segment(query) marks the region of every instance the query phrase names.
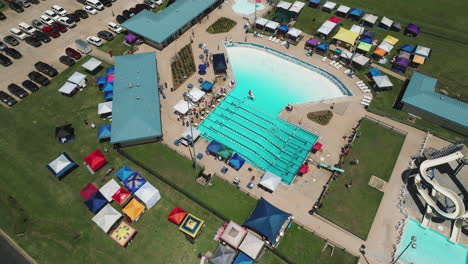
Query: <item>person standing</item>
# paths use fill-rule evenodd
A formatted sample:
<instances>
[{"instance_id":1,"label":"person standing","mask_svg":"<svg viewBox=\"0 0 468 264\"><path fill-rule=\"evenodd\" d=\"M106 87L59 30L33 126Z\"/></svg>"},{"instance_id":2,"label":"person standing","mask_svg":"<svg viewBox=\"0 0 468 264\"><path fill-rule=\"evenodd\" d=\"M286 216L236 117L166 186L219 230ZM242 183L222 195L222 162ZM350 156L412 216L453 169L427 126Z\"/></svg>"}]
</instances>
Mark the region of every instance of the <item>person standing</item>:
<instances>
[{"instance_id":1,"label":"person standing","mask_svg":"<svg viewBox=\"0 0 468 264\"><path fill-rule=\"evenodd\" d=\"M111 58L113 57L113 53L112 50L109 50L108 54L109 54Z\"/></svg>"}]
</instances>

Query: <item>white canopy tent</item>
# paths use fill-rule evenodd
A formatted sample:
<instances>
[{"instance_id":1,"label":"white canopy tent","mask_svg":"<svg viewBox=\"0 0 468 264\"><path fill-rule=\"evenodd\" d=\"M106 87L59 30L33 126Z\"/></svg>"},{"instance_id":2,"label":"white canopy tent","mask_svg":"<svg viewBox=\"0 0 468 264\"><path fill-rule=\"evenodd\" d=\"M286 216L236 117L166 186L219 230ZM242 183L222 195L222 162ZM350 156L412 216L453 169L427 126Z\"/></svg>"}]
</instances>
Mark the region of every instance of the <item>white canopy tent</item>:
<instances>
[{"instance_id":1,"label":"white canopy tent","mask_svg":"<svg viewBox=\"0 0 468 264\"><path fill-rule=\"evenodd\" d=\"M236 223L232 221L230 221L228 225L226 227L220 238L220 239L228 244L235 249L237 249L240 245L244 238L247 234L246 230Z\"/></svg>"},{"instance_id":2,"label":"white canopy tent","mask_svg":"<svg viewBox=\"0 0 468 264\"><path fill-rule=\"evenodd\" d=\"M384 16L381 20L380 23L389 28L393 25L393 20L390 19Z\"/></svg>"},{"instance_id":3,"label":"white canopy tent","mask_svg":"<svg viewBox=\"0 0 468 264\"><path fill-rule=\"evenodd\" d=\"M369 58L358 53L357 53L353 56L352 61L354 62L358 64L358 65L365 66L369 63L370 59Z\"/></svg>"},{"instance_id":4,"label":"white canopy tent","mask_svg":"<svg viewBox=\"0 0 468 264\"><path fill-rule=\"evenodd\" d=\"M180 100L173 108L175 111L181 114L185 115L193 105L191 102L188 102L184 100Z\"/></svg>"},{"instance_id":5,"label":"white canopy tent","mask_svg":"<svg viewBox=\"0 0 468 264\"><path fill-rule=\"evenodd\" d=\"M284 1L280 1L277 5L276 7L279 8L287 10L291 7L292 4L288 2Z\"/></svg>"},{"instance_id":6,"label":"white canopy tent","mask_svg":"<svg viewBox=\"0 0 468 264\"><path fill-rule=\"evenodd\" d=\"M191 101L194 102L198 102L206 93L200 89L195 87L188 92L188 96L189 96Z\"/></svg>"},{"instance_id":7,"label":"white canopy tent","mask_svg":"<svg viewBox=\"0 0 468 264\"><path fill-rule=\"evenodd\" d=\"M82 65L83 68L90 72L92 72L96 70L102 63L101 61L94 58L92 58L87 61L87 62Z\"/></svg>"},{"instance_id":8,"label":"white canopy tent","mask_svg":"<svg viewBox=\"0 0 468 264\"><path fill-rule=\"evenodd\" d=\"M58 91L62 93L62 94L69 95L76 89L78 88L78 85L75 84L67 81Z\"/></svg>"},{"instance_id":9,"label":"white canopy tent","mask_svg":"<svg viewBox=\"0 0 468 264\"><path fill-rule=\"evenodd\" d=\"M65 153L63 153L47 165L48 169L55 175L53 176L59 177L76 164L70 159L69 159Z\"/></svg>"},{"instance_id":10,"label":"white canopy tent","mask_svg":"<svg viewBox=\"0 0 468 264\"><path fill-rule=\"evenodd\" d=\"M119 184L113 179L112 179L99 189L99 190L108 201L110 202L112 201L112 197L120 188Z\"/></svg>"},{"instance_id":11,"label":"white canopy tent","mask_svg":"<svg viewBox=\"0 0 468 264\"><path fill-rule=\"evenodd\" d=\"M431 53L431 49L423 46L419 46L419 44L416 48L415 53L417 55L422 56L426 58L428 58L429 57Z\"/></svg>"},{"instance_id":12,"label":"white canopy tent","mask_svg":"<svg viewBox=\"0 0 468 264\"><path fill-rule=\"evenodd\" d=\"M390 52L394 47L394 46L384 41L382 41L378 47L379 48L386 51L386 52Z\"/></svg>"},{"instance_id":13,"label":"white canopy tent","mask_svg":"<svg viewBox=\"0 0 468 264\"><path fill-rule=\"evenodd\" d=\"M336 6L337 4L334 2L328 1L321 7L329 10L333 10Z\"/></svg>"},{"instance_id":14,"label":"white canopy tent","mask_svg":"<svg viewBox=\"0 0 468 264\"><path fill-rule=\"evenodd\" d=\"M337 10L337 12L344 14L348 14L348 12L349 12L351 8L347 6L343 5L340 5Z\"/></svg>"},{"instance_id":15,"label":"white canopy tent","mask_svg":"<svg viewBox=\"0 0 468 264\"><path fill-rule=\"evenodd\" d=\"M247 255L254 260L258 257L264 245L264 241L263 241L255 235L250 232L247 232L247 234L239 247L239 250L243 252Z\"/></svg>"},{"instance_id":16,"label":"white canopy tent","mask_svg":"<svg viewBox=\"0 0 468 264\"><path fill-rule=\"evenodd\" d=\"M68 82L74 83L75 84L83 88L84 87L86 87L86 75L79 72L75 72L68 78Z\"/></svg>"},{"instance_id":17,"label":"white canopy tent","mask_svg":"<svg viewBox=\"0 0 468 264\"><path fill-rule=\"evenodd\" d=\"M274 191L275 191L279 184L281 183L282 179L282 178L268 171L267 170L259 183L261 185L269 190Z\"/></svg>"},{"instance_id":18,"label":"white canopy tent","mask_svg":"<svg viewBox=\"0 0 468 264\"><path fill-rule=\"evenodd\" d=\"M393 87L393 85L388 76L387 75L383 75L381 76L377 76L373 77L373 79L377 87L381 89L388 89Z\"/></svg>"},{"instance_id":19,"label":"white canopy tent","mask_svg":"<svg viewBox=\"0 0 468 264\"><path fill-rule=\"evenodd\" d=\"M290 12L293 12L299 14L301 10L302 10L305 5L305 3L303 3L305 2L295 1L289 9Z\"/></svg>"},{"instance_id":20,"label":"white canopy tent","mask_svg":"<svg viewBox=\"0 0 468 264\"><path fill-rule=\"evenodd\" d=\"M98 115L102 115L112 113L112 101L108 101L110 102L99 103L98 106Z\"/></svg>"},{"instance_id":21,"label":"white canopy tent","mask_svg":"<svg viewBox=\"0 0 468 264\"><path fill-rule=\"evenodd\" d=\"M374 25L378 19L378 17L374 15L370 14L366 14L363 18L364 21L370 24Z\"/></svg>"},{"instance_id":22,"label":"white canopy tent","mask_svg":"<svg viewBox=\"0 0 468 264\"><path fill-rule=\"evenodd\" d=\"M287 31L287 35L288 35L295 38L299 37L302 33L302 31L298 29L294 28L290 28L288 32Z\"/></svg>"},{"instance_id":23,"label":"white canopy tent","mask_svg":"<svg viewBox=\"0 0 468 264\"><path fill-rule=\"evenodd\" d=\"M150 209L161 199L161 196L159 190L152 185L151 183L147 182L146 181L141 188L136 191L135 194L136 195L138 199L145 203L147 208Z\"/></svg>"},{"instance_id":24,"label":"white canopy tent","mask_svg":"<svg viewBox=\"0 0 468 264\"><path fill-rule=\"evenodd\" d=\"M196 141L200 135L201 133L201 131L194 127L188 127L186 128L185 128L181 135L181 138L183 138L187 140L187 141L191 141L190 140L192 136L192 132L193 134L194 141Z\"/></svg>"},{"instance_id":25,"label":"white canopy tent","mask_svg":"<svg viewBox=\"0 0 468 264\"><path fill-rule=\"evenodd\" d=\"M111 228L122 216L123 215L109 204L108 204L100 210L92 219L92 221L96 223L106 234Z\"/></svg>"},{"instance_id":26,"label":"white canopy tent","mask_svg":"<svg viewBox=\"0 0 468 264\"><path fill-rule=\"evenodd\" d=\"M261 26L263 27L271 20L266 19L262 17L258 17L256 20L256 24Z\"/></svg>"},{"instance_id":27,"label":"white canopy tent","mask_svg":"<svg viewBox=\"0 0 468 264\"><path fill-rule=\"evenodd\" d=\"M349 30L352 32L359 33L357 34L362 34L364 32L364 28L362 26L356 25L352 25L351 29Z\"/></svg>"},{"instance_id":28,"label":"white canopy tent","mask_svg":"<svg viewBox=\"0 0 468 264\"><path fill-rule=\"evenodd\" d=\"M342 50L340 56L340 57L348 60L352 58L353 54L353 53L346 50Z\"/></svg>"},{"instance_id":29,"label":"white canopy tent","mask_svg":"<svg viewBox=\"0 0 468 264\"><path fill-rule=\"evenodd\" d=\"M319 33L323 34L327 36L336 28L337 24L338 23L334 23L328 20L324 22L317 31Z\"/></svg>"},{"instance_id":30,"label":"white canopy tent","mask_svg":"<svg viewBox=\"0 0 468 264\"><path fill-rule=\"evenodd\" d=\"M272 21L268 21L270 22L266 23L265 27L272 30L276 30L279 26L280 24L278 22Z\"/></svg>"}]
</instances>

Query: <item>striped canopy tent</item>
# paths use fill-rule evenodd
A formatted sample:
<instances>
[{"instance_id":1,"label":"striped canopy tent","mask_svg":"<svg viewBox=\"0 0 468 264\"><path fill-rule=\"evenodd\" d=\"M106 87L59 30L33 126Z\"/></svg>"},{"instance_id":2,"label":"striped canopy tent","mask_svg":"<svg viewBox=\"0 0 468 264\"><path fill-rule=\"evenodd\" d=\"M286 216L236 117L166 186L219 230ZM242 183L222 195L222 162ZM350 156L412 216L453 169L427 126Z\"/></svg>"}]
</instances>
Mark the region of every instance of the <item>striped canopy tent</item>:
<instances>
[{"instance_id":1,"label":"striped canopy tent","mask_svg":"<svg viewBox=\"0 0 468 264\"><path fill-rule=\"evenodd\" d=\"M179 228L179 230L192 238L196 238L204 224L204 221L197 217L191 214L187 214L187 215L181 224Z\"/></svg>"}]
</instances>

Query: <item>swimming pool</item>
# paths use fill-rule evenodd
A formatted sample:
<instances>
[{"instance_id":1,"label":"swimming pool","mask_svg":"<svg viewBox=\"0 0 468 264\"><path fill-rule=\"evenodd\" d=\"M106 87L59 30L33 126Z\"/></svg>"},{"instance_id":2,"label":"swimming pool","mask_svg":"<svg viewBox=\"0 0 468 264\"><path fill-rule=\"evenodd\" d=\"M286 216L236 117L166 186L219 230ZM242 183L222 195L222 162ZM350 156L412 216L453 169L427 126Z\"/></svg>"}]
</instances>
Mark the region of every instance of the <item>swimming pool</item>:
<instances>
[{"instance_id":1,"label":"swimming pool","mask_svg":"<svg viewBox=\"0 0 468 264\"><path fill-rule=\"evenodd\" d=\"M314 66L301 61L280 52L250 43L232 43L227 46L228 57L236 79L237 85L229 94L207 117L198 127L204 137L208 140L216 140L226 145L248 160L252 164L262 170L271 172L281 177L285 183L290 184L293 180L300 166L304 161L319 136L278 117L279 112L289 103L295 104L304 102L335 98L351 94L343 84L332 75ZM249 90L253 91L255 99L251 99L248 95Z\"/></svg>"},{"instance_id":2,"label":"swimming pool","mask_svg":"<svg viewBox=\"0 0 468 264\"><path fill-rule=\"evenodd\" d=\"M410 246L402 255L399 260L401 263L408 264L412 263L417 264L464 264L468 263L468 248L460 244L454 244L450 242L448 238L437 232L431 229L426 229L420 225L420 223L415 220L410 218L405 228L404 234L397 252L396 256L399 256L410 242L412 236L416 236L416 250Z\"/></svg>"},{"instance_id":3,"label":"swimming pool","mask_svg":"<svg viewBox=\"0 0 468 264\"><path fill-rule=\"evenodd\" d=\"M232 6L232 9L237 13L246 15L253 14L255 11L255 3L256 5L256 10L259 11L264 9L266 5L258 3L257 5L255 2L255 0L235 0L235 2Z\"/></svg>"}]
</instances>

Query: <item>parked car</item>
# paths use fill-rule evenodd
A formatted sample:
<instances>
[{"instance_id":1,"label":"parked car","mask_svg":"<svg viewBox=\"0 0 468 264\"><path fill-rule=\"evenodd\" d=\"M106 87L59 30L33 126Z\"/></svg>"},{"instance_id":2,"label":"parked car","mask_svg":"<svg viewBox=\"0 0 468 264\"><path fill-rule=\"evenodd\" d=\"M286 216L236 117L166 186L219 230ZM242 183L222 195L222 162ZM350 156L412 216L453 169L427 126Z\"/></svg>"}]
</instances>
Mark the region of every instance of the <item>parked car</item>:
<instances>
[{"instance_id":1,"label":"parked car","mask_svg":"<svg viewBox=\"0 0 468 264\"><path fill-rule=\"evenodd\" d=\"M15 59L19 59L22 58L22 54L18 51L16 49L7 47L3 50L5 53L7 55Z\"/></svg>"},{"instance_id":2,"label":"parked car","mask_svg":"<svg viewBox=\"0 0 468 264\"><path fill-rule=\"evenodd\" d=\"M82 9L79 9L75 11L74 14L75 14L81 18L81 19L85 19L88 18L88 14L87 11L86 11Z\"/></svg>"},{"instance_id":3,"label":"parked car","mask_svg":"<svg viewBox=\"0 0 468 264\"><path fill-rule=\"evenodd\" d=\"M112 1L110 0L100 0L101 3L106 7L111 7L112 5Z\"/></svg>"},{"instance_id":4,"label":"parked car","mask_svg":"<svg viewBox=\"0 0 468 264\"><path fill-rule=\"evenodd\" d=\"M30 25L24 22L21 22L18 26L20 30L21 30L25 33L29 35L31 35L38 29L36 29Z\"/></svg>"},{"instance_id":5,"label":"parked car","mask_svg":"<svg viewBox=\"0 0 468 264\"><path fill-rule=\"evenodd\" d=\"M60 16L51 10L47 10L43 13L48 16L55 21L57 21L60 17Z\"/></svg>"},{"instance_id":6,"label":"parked car","mask_svg":"<svg viewBox=\"0 0 468 264\"><path fill-rule=\"evenodd\" d=\"M54 20L50 17L46 15L41 15L40 17L40 21L46 25L51 26L54 22Z\"/></svg>"},{"instance_id":7,"label":"parked car","mask_svg":"<svg viewBox=\"0 0 468 264\"><path fill-rule=\"evenodd\" d=\"M66 55L71 57L77 60L81 59L82 55L79 52L72 48L69 47L65 49L65 53Z\"/></svg>"},{"instance_id":8,"label":"parked car","mask_svg":"<svg viewBox=\"0 0 468 264\"><path fill-rule=\"evenodd\" d=\"M26 43L34 47L40 47L42 44L40 40L35 37L31 36L29 36L24 39Z\"/></svg>"},{"instance_id":9,"label":"parked car","mask_svg":"<svg viewBox=\"0 0 468 264\"><path fill-rule=\"evenodd\" d=\"M97 34L98 37L107 41L110 41L114 39L114 37L112 33L108 31L104 30L103 31L99 31Z\"/></svg>"},{"instance_id":10,"label":"parked car","mask_svg":"<svg viewBox=\"0 0 468 264\"><path fill-rule=\"evenodd\" d=\"M12 46L16 46L20 44L20 42L12 35L8 35L6 36L5 36L3 40L8 44Z\"/></svg>"},{"instance_id":11,"label":"parked car","mask_svg":"<svg viewBox=\"0 0 468 264\"><path fill-rule=\"evenodd\" d=\"M51 9L57 14L62 17L68 14L68 13L65 9L58 5L52 5Z\"/></svg>"},{"instance_id":12,"label":"parked car","mask_svg":"<svg viewBox=\"0 0 468 264\"><path fill-rule=\"evenodd\" d=\"M0 20L5 20L7 18L3 12L0 12Z\"/></svg>"},{"instance_id":13,"label":"parked car","mask_svg":"<svg viewBox=\"0 0 468 264\"><path fill-rule=\"evenodd\" d=\"M21 4L19 4L16 2L10 2L8 3L10 8L11 9L18 13L22 13L24 10L24 9Z\"/></svg>"},{"instance_id":14,"label":"parked car","mask_svg":"<svg viewBox=\"0 0 468 264\"><path fill-rule=\"evenodd\" d=\"M38 0L29 0L29 2L35 5L39 4L41 2Z\"/></svg>"},{"instance_id":15,"label":"parked car","mask_svg":"<svg viewBox=\"0 0 468 264\"><path fill-rule=\"evenodd\" d=\"M43 28L42 27L42 32L46 33L49 36L53 38L56 38L60 36L60 32L58 30L51 26L47 26Z\"/></svg>"},{"instance_id":16,"label":"parked car","mask_svg":"<svg viewBox=\"0 0 468 264\"><path fill-rule=\"evenodd\" d=\"M11 107L12 106L18 102L11 96L5 92L4 91L0 91L0 100L7 105Z\"/></svg>"},{"instance_id":17,"label":"parked car","mask_svg":"<svg viewBox=\"0 0 468 264\"><path fill-rule=\"evenodd\" d=\"M123 30L123 28L118 24L112 22L108 23L108 26L107 26L110 31L112 31L117 34L121 33Z\"/></svg>"},{"instance_id":18,"label":"parked car","mask_svg":"<svg viewBox=\"0 0 468 264\"><path fill-rule=\"evenodd\" d=\"M64 25L58 22L54 22L52 25L52 27L53 27L60 32L63 33L67 32L67 27Z\"/></svg>"},{"instance_id":19,"label":"parked car","mask_svg":"<svg viewBox=\"0 0 468 264\"><path fill-rule=\"evenodd\" d=\"M67 17L60 17L58 20L58 22L70 28L72 28L76 26L76 23Z\"/></svg>"},{"instance_id":20,"label":"parked car","mask_svg":"<svg viewBox=\"0 0 468 264\"><path fill-rule=\"evenodd\" d=\"M10 31L15 37L19 39L23 40L28 36L25 33L20 30L16 28L11 28Z\"/></svg>"},{"instance_id":21,"label":"parked car","mask_svg":"<svg viewBox=\"0 0 468 264\"><path fill-rule=\"evenodd\" d=\"M151 9L152 9L156 8L156 4L151 0L144 0L144 4L145 4L151 7Z\"/></svg>"},{"instance_id":22,"label":"parked car","mask_svg":"<svg viewBox=\"0 0 468 264\"><path fill-rule=\"evenodd\" d=\"M71 20L76 23L80 21L81 19L79 18L81 17L76 14L72 13L69 14L65 16Z\"/></svg>"},{"instance_id":23,"label":"parked car","mask_svg":"<svg viewBox=\"0 0 468 264\"><path fill-rule=\"evenodd\" d=\"M157 6L161 6L164 2L164 0L155 0L154 2Z\"/></svg>"},{"instance_id":24,"label":"parked car","mask_svg":"<svg viewBox=\"0 0 468 264\"><path fill-rule=\"evenodd\" d=\"M127 19L126 17L125 19L125 17L121 15L117 15L116 18L117 23L121 24L125 22Z\"/></svg>"},{"instance_id":25,"label":"parked car","mask_svg":"<svg viewBox=\"0 0 468 264\"><path fill-rule=\"evenodd\" d=\"M47 25L44 24L44 23L37 19L33 19L35 20L32 20L32 26L37 29L40 30Z\"/></svg>"},{"instance_id":26,"label":"parked car","mask_svg":"<svg viewBox=\"0 0 468 264\"><path fill-rule=\"evenodd\" d=\"M31 6L31 5L29 1L30 0L16 0L16 3L20 4L23 8L27 8Z\"/></svg>"},{"instance_id":27,"label":"parked car","mask_svg":"<svg viewBox=\"0 0 468 264\"><path fill-rule=\"evenodd\" d=\"M97 14L97 10L94 8L88 5L84 6L83 10L87 12L88 14L95 15Z\"/></svg>"},{"instance_id":28,"label":"parked car","mask_svg":"<svg viewBox=\"0 0 468 264\"><path fill-rule=\"evenodd\" d=\"M50 84L50 83L49 79L40 73L36 71L33 71L28 74L28 78L29 78L33 81L41 85L42 86L46 86Z\"/></svg>"},{"instance_id":29,"label":"parked car","mask_svg":"<svg viewBox=\"0 0 468 264\"><path fill-rule=\"evenodd\" d=\"M86 4L86 0L77 0L77 2L81 3L79 4L84 4L85 5Z\"/></svg>"},{"instance_id":30,"label":"parked car","mask_svg":"<svg viewBox=\"0 0 468 264\"><path fill-rule=\"evenodd\" d=\"M124 10L122 13L122 17L123 16L127 19L131 18L134 14L133 12L132 14L132 12L128 10Z\"/></svg>"},{"instance_id":31,"label":"parked car","mask_svg":"<svg viewBox=\"0 0 468 264\"><path fill-rule=\"evenodd\" d=\"M26 80L22 82L22 85L23 87L31 92L37 92L35 91L39 90L39 86L30 80Z\"/></svg>"},{"instance_id":32,"label":"parked car","mask_svg":"<svg viewBox=\"0 0 468 264\"><path fill-rule=\"evenodd\" d=\"M10 92L19 98L22 99L28 96L29 95L24 89L13 83L10 83L7 88L9 92Z\"/></svg>"},{"instance_id":33,"label":"parked car","mask_svg":"<svg viewBox=\"0 0 468 264\"><path fill-rule=\"evenodd\" d=\"M98 47L102 46L103 44L102 40L98 37L94 36L90 36L87 38L87 42Z\"/></svg>"},{"instance_id":34,"label":"parked car","mask_svg":"<svg viewBox=\"0 0 468 264\"><path fill-rule=\"evenodd\" d=\"M34 64L34 67L40 72L45 74L50 77L54 77L58 75L58 71L54 68L48 64L41 61L38 61L38 62Z\"/></svg>"},{"instance_id":35,"label":"parked car","mask_svg":"<svg viewBox=\"0 0 468 264\"><path fill-rule=\"evenodd\" d=\"M0 51L4 51L7 47L8 49L8 46L2 42L0 40Z\"/></svg>"},{"instance_id":36,"label":"parked car","mask_svg":"<svg viewBox=\"0 0 468 264\"><path fill-rule=\"evenodd\" d=\"M5 66L3 67L7 67L12 64L12 61L6 56L2 54L0 54L0 65Z\"/></svg>"},{"instance_id":37,"label":"parked car","mask_svg":"<svg viewBox=\"0 0 468 264\"><path fill-rule=\"evenodd\" d=\"M75 62L70 56L64 56L66 55L62 56L59 59L60 62L68 66L72 66L76 63Z\"/></svg>"},{"instance_id":38,"label":"parked car","mask_svg":"<svg viewBox=\"0 0 468 264\"><path fill-rule=\"evenodd\" d=\"M41 42L46 43L50 42L51 40L48 34L41 31L38 31L34 32L33 36L40 40Z\"/></svg>"},{"instance_id":39,"label":"parked car","mask_svg":"<svg viewBox=\"0 0 468 264\"><path fill-rule=\"evenodd\" d=\"M151 10L151 7L149 5L142 3L144 4L138 4L134 7L142 8L147 10Z\"/></svg>"}]
</instances>

